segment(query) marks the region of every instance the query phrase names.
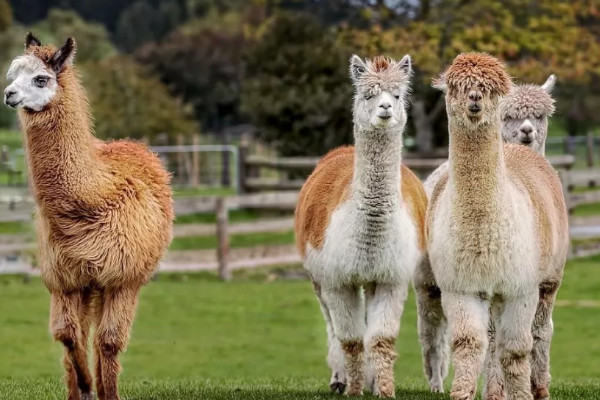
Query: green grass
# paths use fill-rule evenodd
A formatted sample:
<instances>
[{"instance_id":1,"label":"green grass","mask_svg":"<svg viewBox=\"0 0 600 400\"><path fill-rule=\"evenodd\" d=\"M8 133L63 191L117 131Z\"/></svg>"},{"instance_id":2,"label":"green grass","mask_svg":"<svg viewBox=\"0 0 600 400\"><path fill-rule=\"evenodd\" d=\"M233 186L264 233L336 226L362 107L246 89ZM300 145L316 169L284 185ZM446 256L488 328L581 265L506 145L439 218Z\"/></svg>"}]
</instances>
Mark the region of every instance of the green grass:
<instances>
[{"instance_id":1,"label":"green grass","mask_svg":"<svg viewBox=\"0 0 600 400\"><path fill-rule=\"evenodd\" d=\"M292 213L283 211L272 210L243 209L238 210L229 210L229 222L232 223L248 222L271 217L288 217L293 215ZM213 213L202 213L200 214L194 214L177 216L175 223L182 224L195 223L216 224L216 215Z\"/></svg>"},{"instance_id":2,"label":"green grass","mask_svg":"<svg viewBox=\"0 0 600 400\"><path fill-rule=\"evenodd\" d=\"M238 234L230 236L230 248L250 247L260 245L269 245L294 244L294 231L288 231L286 232L270 232L247 234ZM192 236L175 238L170 247L171 250L194 250L211 249L216 248L217 244L217 237L213 235L211 236Z\"/></svg>"},{"instance_id":3,"label":"green grass","mask_svg":"<svg viewBox=\"0 0 600 400\"><path fill-rule=\"evenodd\" d=\"M174 197L201 196L232 196L236 194L236 191L234 187L229 188L219 187L212 188L210 187L173 187L173 193Z\"/></svg>"},{"instance_id":4,"label":"green grass","mask_svg":"<svg viewBox=\"0 0 600 400\"><path fill-rule=\"evenodd\" d=\"M31 223L19 222L0 222L0 234L18 234L25 233L29 232L32 228L31 227Z\"/></svg>"},{"instance_id":5,"label":"green grass","mask_svg":"<svg viewBox=\"0 0 600 400\"><path fill-rule=\"evenodd\" d=\"M129 349L123 356L122 393L123 400L196 399L335 399L328 391L329 372L325 362L326 342L324 323L310 283L306 281L266 281L257 274L252 280L238 278L229 283L221 283L210 273L198 274L162 275L143 289ZM34 399L63 399L65 394L61 379L61 345L52 342L47 331L49 295L38 278L27 281L17 277L0 277L0 346L2 358L0 364L0 398L25 400ZM578 301L600 302L600 257L570 263L566 268L564 282L558 296L559 304L554 313L555 333L552 349L553 400L593 399L600 397L600 343L598 339L600 307L578 305ZM428 394L421 368L420 347L417 339L414 297L412 293L407 302L397 346L399 357L396 365L397 399L442 399L448 396Z\"/></svg>"},{"instance_id":6,"label":"green grass","mask_svg":"<svg viewBox=\"0 0 600 400\"><path fill-rule=\"evenodd\" d=\"M578 217L595 216L600 215L600 203L591 203L589 204L585 204L577 206L574 210L572 214L574 216Z\"/></svg>"},{"instance_id":7,"label":"green grass","mask_svg":"<svg viewBox=\"0 0 600 400\"><path fill-rule=\"evenodd\" d=\"M14 130L0 129L0 145L7 145L11 149L15 149L22 148L23 134L19 131Z\"/></svg>"}]
</instances>

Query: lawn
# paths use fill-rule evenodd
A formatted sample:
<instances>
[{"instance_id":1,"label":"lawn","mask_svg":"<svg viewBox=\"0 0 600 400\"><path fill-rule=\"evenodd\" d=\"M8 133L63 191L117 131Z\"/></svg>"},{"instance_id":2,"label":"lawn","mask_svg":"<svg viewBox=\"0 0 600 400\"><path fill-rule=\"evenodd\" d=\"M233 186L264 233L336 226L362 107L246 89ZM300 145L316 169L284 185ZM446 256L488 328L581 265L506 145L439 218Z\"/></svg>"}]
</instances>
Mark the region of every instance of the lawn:
<instances>
[{"instance_id":1,"label":"lawn","mask_svg":"<svg viewBox=\"0 0 600 400\"><path fill-rule=\"evenodd\" d=\"M286 232L264 232L249 234L235 234L230 236L230 248L250 247L262 245L281 245L294 243L294 231L288 231ZM210 236L191 236L174 238L169 249L172 250L200 250L213 249L217 247L217 238L214 234Z\"/></svg>"},{"instance_id":2,"label":"lawn","mask_svg":"<svg viewBox=\"0 0 600 400\"><path fill-rule=\"evenodd\" d=\"M161 275L143 290L129 350L122 357L124 370L121 378L123 399L137 400L180 399L331 399L327 385L329 374L325 361L326 347L324 323L309 282L301 280L272 280L272 274L258 273L251 278L239 277L228 283L220 283L211 273L181 275ZM27 281L17 277L0 277L0 399L62 399L65 395L60 379L62 373L60 363L61 346L52 342L47 331L48 295L38 278ZM555 315L555 335L552 348L553 400L600 398L600 342L597 337L600 326L600 257L568 264ZM420 348L417 340L414 295L408 301L397 346L399 357L396 365L397 399L441 399L447 396L429 394L421 371Z\"/></svg>"}]
</instances>

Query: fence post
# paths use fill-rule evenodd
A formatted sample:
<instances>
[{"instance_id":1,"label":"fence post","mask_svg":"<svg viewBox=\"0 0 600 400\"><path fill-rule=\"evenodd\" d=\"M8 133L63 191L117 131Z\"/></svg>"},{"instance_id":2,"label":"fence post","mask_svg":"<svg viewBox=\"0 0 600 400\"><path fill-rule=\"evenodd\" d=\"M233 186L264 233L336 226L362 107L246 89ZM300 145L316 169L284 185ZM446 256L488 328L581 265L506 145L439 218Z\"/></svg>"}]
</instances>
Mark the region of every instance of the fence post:
<instances>
[{"instance_id":1,"label":"fence post","mask_svg":"<svg viewBox=\"0 0 600 400\"><path fill-rule=\"evenodd\" d=\"M192 170L190 182L194 187L199 185L200 169L200 155L198 151L192 151ZM198 146L200 142L198 134L192 134L192 145Z\"/></svg>"},{"instance_id":2,"label":"fence post","mask_svg":"<svg viewBox=\"0 0 600 400\"><path fill-rule=\"evenodd\" d=\"M247 173L246 162L249 150L248 142L243 141L238 148L238 160L237 164L238 172L237 174L238 182L237 188L238 186L240 193L246 193L247 189L245 184L246 182Z\"/></svg>"},{"instance_id":3,"label":"fence post","mask_svg":"<svg viewBox=\"0 0 600 400\"><path fill-rule=\"evenodd\" d=\"M216 203L217 233L217 247L218 269L218 273L221 280L228 281L231 279L231 272L228 265L229 251L228 218L228 210L225 197L218 197Z\"/></svg>"},{"instance_id":4,"label":"fence post","mask_svg":"<svg viewBox=\"0 0 600 400\"><path fill-rule=\"evenodd\" d=\"M586 154L587 164L589 168L592 168L594 164L594 136L592 132L588 130L586 137Z\"/></svg>"}]
</instances>

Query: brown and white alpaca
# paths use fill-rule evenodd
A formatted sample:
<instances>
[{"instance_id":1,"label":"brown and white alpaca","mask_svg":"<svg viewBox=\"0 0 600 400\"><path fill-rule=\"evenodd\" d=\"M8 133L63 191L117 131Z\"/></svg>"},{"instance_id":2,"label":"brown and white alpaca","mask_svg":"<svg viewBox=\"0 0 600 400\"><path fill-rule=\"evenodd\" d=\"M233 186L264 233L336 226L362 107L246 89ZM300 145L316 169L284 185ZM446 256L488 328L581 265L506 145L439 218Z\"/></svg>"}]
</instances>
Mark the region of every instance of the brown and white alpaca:
<instances>
[{"instance_id":1,"label":"brown and white alpaca","mask_svg":"<svg viewBox=\"0 0 600 400\"><path fill-rule=\"evenodd\" d=\"M373 393L383 397L394 397L393 366L396 358L395 341L399 331L400 319L413 272L424 250L424 222L427 198L420 182L412 172L401 164L402 136L407 118L405 108L411 70L409 55L398 62L379 56L366 62L354 55L351 60L350 71L355 88L353 111L355 146L335 149L323 158L302 188L297 206L295 228L297 246L304 259L304 266L309 272L326 321L329 347L328 362L332 370L330 388L351 395L361 395L365 383L365 373L369 374L368 384ZM367 360L362 358L366 350Z\"/></svg>"},{"instance_id":2,"label":"brown and white alpaca","mask_svg":"<svg viewBox=\"0 0 600 400\"><path fill-rule=\"evenodd\" d=\"M431 269L428 256L424 256L415 273L414 284L417 299L419 338L422 346L424 371L433 392L443 392L443 381L448 373L449 353L449 346L447 334L447 322L442 309L440 292ZM501 131L504 142L520 144L531 148L544 156L548 127L548 118L554 113L554 100L550 94L555 84L555 76L551 75L543 85L525 84L512 86L509 94L501 99L500 106ZM430 199L434 188L441 176L447 173L449 166L449 162L445 162L430 174L424 183L425 192ZM500 374L489 370L487 375L500 377ZM494 327L492 323L490 328L493 333ZM442 83L439 89L445 90ZM490 350L494 351L491 345Z\"/></svg>"},{"instance_id":3,"label":"brown and white alpaca","mask_svg":"<svg viewBox=\"0 0 600 400\"><path fill-rule=\"evenodd\" d=\"M429 259L436 282L440 288L442 305L448 321L455 373L451 395L453 399L469 400L475 397L477 380L485 360L491 311L497 329L494 336L497 350L489 363L501 365L502 379L488 376L487 399L544 399L549 397L549 349L552 332L551 314L555 296L561 281L568 248L568 229L567 214L561 187L557 174L543 156L524 146L502 143L499 112L500 97L509 93L511 83L503 64L487 54L460 54L440 78L446 86L446 101L450 131L449 170L440 179L433 191L427 217ZM503 380L504 387L489 385Z\"/></svg>"},{"instance_id":4,"label":"brown and white alpaca","mask_svg":"<svg viewBox=\"0 0 600 400\"><path fill-rule=\"evenodd\" d=\"M96 325L93 345L95 356L96 389L100 399L119 400L117 383L120 369L118 354L125 350L135 313L138 292L152 275L171 240L173 213L169 176L156 156L141 144L127 141L105 143L93 137L93 129L87 97L72 64L76 46L73 38L69 38L63 47L43 46L37 38L28 33L24 53L12 62L7 77L12 83L5 89L5 104L20 109L19 115L26 137L27 160L31 186L36 202L41 275L51 295L50 329L55 339L64 344L64 363L69 400L93 400L92 377L88 367L88 335L91 325Z\"/></svg>"}]
</instances>

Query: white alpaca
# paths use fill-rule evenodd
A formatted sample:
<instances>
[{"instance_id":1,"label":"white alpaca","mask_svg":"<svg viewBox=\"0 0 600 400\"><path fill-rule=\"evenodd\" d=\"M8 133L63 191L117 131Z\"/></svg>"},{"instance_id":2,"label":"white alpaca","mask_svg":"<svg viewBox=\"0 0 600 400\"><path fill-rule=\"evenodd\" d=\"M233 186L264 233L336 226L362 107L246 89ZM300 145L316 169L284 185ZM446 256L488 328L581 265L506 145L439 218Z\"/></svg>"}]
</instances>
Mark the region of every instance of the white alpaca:
<instances>
[{"instance_id":1,"label":"white alpaca","mask_svg":"<svg viewBox=\"0 0 600 400\"><path fill-rule=\"evenodd\" d=\"M432 193L427 217L429 253L432 270L440 290L443 308L448 320L455 372L451 395L453 399L469 400L475 397L477 379L483 367L488 343L490 308L497 329L494 338L497 350L490 355L489 364L501 366L489 370L502 376L487 376L487 399L531 400L549 398L549 349L552 332L551 315L554 299L560 283L568 249L568 229L567 214L561 187L557 174L542 156L525 147L502 143L498 109L501 96L508 94L511 84L504 67L499 61L485 54L460 54L441 78L447 87L446 98L450 136L449 169L440 178Z\"/></svg>"},{"instance_id":2,"label":"white alpaca","mask_svg":"<svg viewBox=\"0 0 600 400\"><path fill-rule=\"evenodd\" d=\"M428 256L424 256L415 273L414 284L417 299L419 338L422 346L424 371L429 383L432 392L443 392L443 381L448 373L449 353L449 346L447 334L447 322L442 310L440 290L435 281ZM508 143L515 143L530 147L537 152L544 155L548 128L548 120L554 111L554 100L550 95L555 83L555 76L551 75L543 85L525 84L513 86L509 94L500 100L500 107L501 129L503 140ZM424 183L425 191L429 199L440 177L448 172L449 164L448 160L431 173ZM493 375L492 365L488 364L488 375ZM492 323L490 329L493 334L495 328Z\"/></svg>"},{"instance_id":3,"label":"white alpaca","mask_svg":"<svg viewBox=\"0 0 600 400\"><path fill-rule=\"evenodd\" d=\"M421 183L406 167L401 166L402 135L407 119L405 104L411 70L410 58L406 56L399 62L380 57L365 62L353 55L350 69L356 92L354 103L354 124L355 148L347 147L334 150L322 159L303 187L296 211L296 242L313 282L327 325L329 350L328 361L332 369L331 388L350 395L361 395L365 381L365 372L373 375L367 380L373 393L385 397L394 397L394 379L395 343L411 277L424 249L424 222L426 199ZM367 352L366 364L363 358L363 350Z\"/></svg>"}]
</instances>

